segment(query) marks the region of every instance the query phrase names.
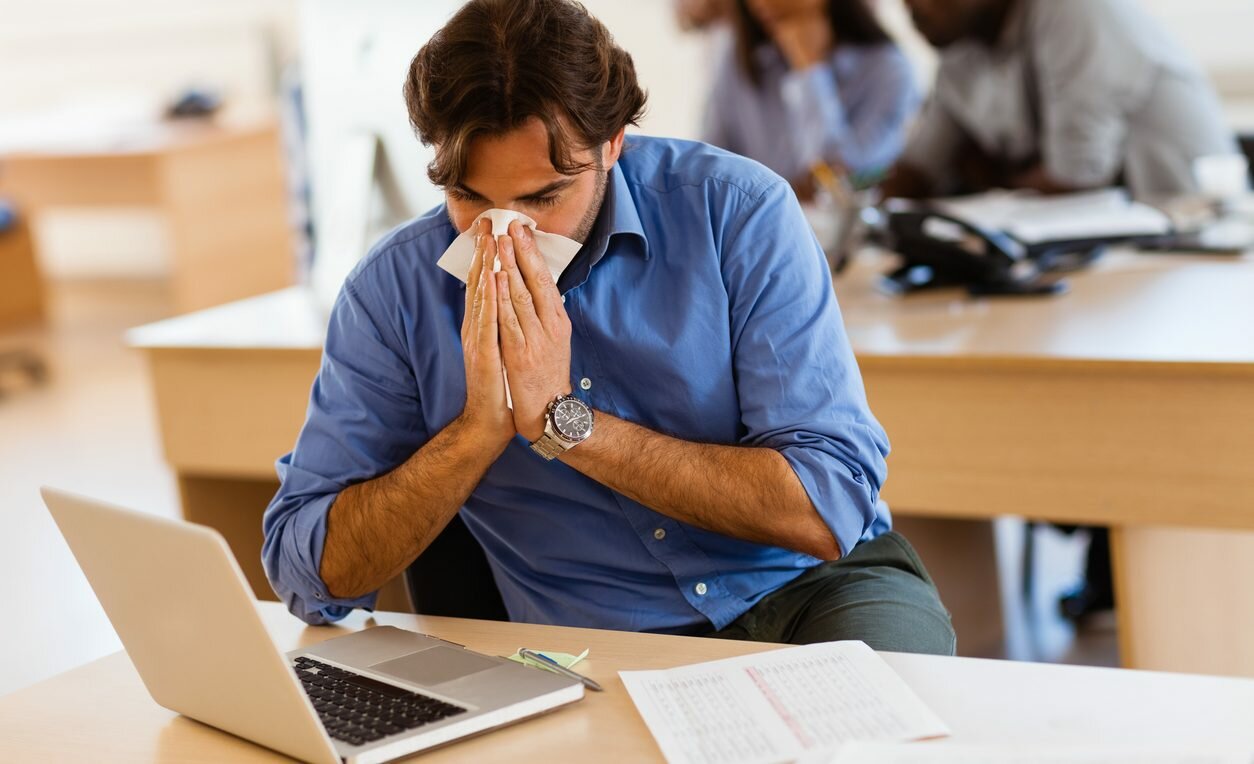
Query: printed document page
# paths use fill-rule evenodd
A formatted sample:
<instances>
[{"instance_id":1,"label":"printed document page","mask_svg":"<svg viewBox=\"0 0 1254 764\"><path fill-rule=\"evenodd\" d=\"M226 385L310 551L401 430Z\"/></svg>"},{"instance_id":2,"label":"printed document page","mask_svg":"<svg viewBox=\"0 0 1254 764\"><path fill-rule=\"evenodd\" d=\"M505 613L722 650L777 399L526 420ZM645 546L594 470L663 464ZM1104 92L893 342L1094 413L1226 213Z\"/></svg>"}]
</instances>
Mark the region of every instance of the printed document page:
<instances>
[{"instance_id":1,"label":"printed document page","mask_svg":"<svg viewBox=\"0 0 1254 764\"><path fill-rule=\"evenodd\" d=\"M1205 746L1177 750L1151 749L1121 746L1053 746L961 745L947 743L941 744L853 743L841 747L837 755L826 759L827 764L1251 764L1254 760L1254 751L1235 751L1207 750Z\"/></svg>"},{"instance_id":2,"label":"printed document page","mask_svg":"<svg viewBox=\"0 0 1254 764\"><path fill-rule=\"evenodd\" d=\"M808 752L829 751L842 742L860 740L904 741L949 735L948 727L930 711L891 668L863 642L848 641L802 646L659 671L619 672L635 704L670 764L777 762L794 760Z\"/></svg>"}]
</instances>

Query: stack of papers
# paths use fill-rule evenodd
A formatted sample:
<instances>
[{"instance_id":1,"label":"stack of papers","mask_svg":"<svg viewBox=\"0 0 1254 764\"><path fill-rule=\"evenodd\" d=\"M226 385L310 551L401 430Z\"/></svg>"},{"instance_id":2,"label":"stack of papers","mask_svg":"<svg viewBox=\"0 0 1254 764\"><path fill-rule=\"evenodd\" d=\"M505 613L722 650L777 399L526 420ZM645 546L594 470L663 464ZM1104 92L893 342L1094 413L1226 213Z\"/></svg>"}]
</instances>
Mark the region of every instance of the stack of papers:
<instances>
[{"instance_id":1,"label":"stack of papers","mask_svg":"<svg viewBox=\"0 0 1254 764\"><path fill-rule=\"evenodd\" d=\"M949 735L949 729L875 652L862 642L834 642L790 648L661 671L619 672L627 690L670 764L781 762L834 750L839 744L851 741L907 741Z\"/></svg>"},{"instance_id":2,"label":"stack of papers","mask_svg":"<svg viewBox=\"0 0 1254 764\"><path fill-rule=\"evenodd\" d=\"M1043 195L1033 192L999 190L970 196L936 200L931 203L939 211L988 230L1005 232L1026 245L1071 241L1113 240L1164 235L1172 231L1172 223L1168 216L1158 209L1132 200L1120 188L1069 194Z\"/></svg>"}]
</instances>

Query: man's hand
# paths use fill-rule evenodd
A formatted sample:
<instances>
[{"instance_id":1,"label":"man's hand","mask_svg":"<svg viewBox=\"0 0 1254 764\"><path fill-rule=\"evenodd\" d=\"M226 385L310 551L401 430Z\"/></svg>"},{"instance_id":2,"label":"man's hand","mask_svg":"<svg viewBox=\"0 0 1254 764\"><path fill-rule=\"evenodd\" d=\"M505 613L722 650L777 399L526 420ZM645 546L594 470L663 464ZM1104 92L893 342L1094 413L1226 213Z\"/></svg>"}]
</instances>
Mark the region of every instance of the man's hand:
<instances>
[{"instance_id":1,"label":"man's hand","mask_svg":"<svg viewBox=\"0 0 1254 764\"><path fill-rule=\"evenodd\" d=\"M498 327L498 306L497 283L492 269L498 255L496 243L491 235L491 221L485 220L480 223L466 289L466 309L461 331L465 368L467 401L460 419L483 439L489 447L502 451L514 435L514 425L506 400Z\"/></svg>"},{"instance_id":2,"label":"man's hand","mask_svg":"<svg viewBox=\"0 0 1254 764\"><path fill-rule=\"evenodd\" d=\"M538 440L544 432L544 419L547 405L559 395L570 393L571 324L549 269L535 245L531 230L516 221L510 224L508 236L498 237L496 244L503 270L496 274L500 343L512 398L515 430L530 442Z\"/></svg>"}]
</instances>

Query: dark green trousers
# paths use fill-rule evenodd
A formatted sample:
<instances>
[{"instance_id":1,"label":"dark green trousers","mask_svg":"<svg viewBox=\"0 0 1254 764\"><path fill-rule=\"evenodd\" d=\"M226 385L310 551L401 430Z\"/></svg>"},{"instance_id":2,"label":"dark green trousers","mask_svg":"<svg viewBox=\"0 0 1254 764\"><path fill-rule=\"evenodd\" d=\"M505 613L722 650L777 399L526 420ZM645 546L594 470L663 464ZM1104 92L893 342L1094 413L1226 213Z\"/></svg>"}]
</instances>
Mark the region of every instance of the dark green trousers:
<instances>
[{"instance_id":1,"label":"dark green trousers","mask_svg":"<svg viewBox=\"0 0 1254 764\"><path fill-rule=\"evenodd\" d=\"M957 641L949 616L925 567L904 536L891 532L860 544L839 560L818 565L763 599L729 626L708 636L722 638L800 644L842 640L862 640L875 650L953 655Z\"/></svg>"}]
</instances>

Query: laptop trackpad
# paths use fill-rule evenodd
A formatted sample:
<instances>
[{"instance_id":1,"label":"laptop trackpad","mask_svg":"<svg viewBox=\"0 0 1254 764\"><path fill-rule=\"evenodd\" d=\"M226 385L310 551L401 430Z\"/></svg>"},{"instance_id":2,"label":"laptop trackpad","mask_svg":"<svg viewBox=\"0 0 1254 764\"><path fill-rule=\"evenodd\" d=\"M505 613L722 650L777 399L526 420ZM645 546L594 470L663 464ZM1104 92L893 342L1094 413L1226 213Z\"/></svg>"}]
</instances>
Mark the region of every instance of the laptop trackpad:
<instances>
[{"instance_id":1,"label":"laptop trackpad","mask_svg":"<svg viewBox=\"0 0 1254 764\"><path fill-rule=\"evenodd\" d=\"M427 686L437 685L467 676L478 672L497 667L499 663L461 649L441 646L437 646L369 666L373 670L389 674L405 681Z\"/></svg>"}]
</instances>

